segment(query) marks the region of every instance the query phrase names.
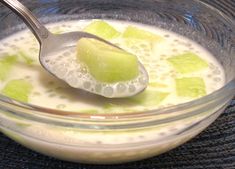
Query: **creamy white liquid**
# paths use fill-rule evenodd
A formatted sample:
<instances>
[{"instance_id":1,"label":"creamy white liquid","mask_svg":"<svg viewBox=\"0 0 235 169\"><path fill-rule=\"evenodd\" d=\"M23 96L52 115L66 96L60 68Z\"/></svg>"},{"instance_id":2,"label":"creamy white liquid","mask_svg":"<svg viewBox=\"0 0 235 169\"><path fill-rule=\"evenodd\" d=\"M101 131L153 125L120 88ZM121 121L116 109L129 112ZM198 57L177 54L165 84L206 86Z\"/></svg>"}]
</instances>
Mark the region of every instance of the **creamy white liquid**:
<instances>
[{"instance_id":1,"label":"creamy white liquid","mask_svg":"<svg viewBox=\"0 0 235 169\"><path fill-rule=\"evenodd\" d=\"M15 79L28 79L33 86L33 91L30 95L29 103L40 106L64 110L96 113L103 112L109 113L124 112L138 110L145 110L183 103L191 100L195 98L178 97L175 88L175 79L183 77L199 77L203 78L206 85L206 90L208 94L223 86L225 81L222 67L212 55L206 50L194 42L186 38L171 32L157 28L133 23L114 21L107 21L120 32L123 32L128 25L131 25L151 32L164 38L164 40L153 44L142 42L131 44L126 43L124 39L120 37L112 40L111 42L119 45L126 50L136 55L144 65L148 72L150 78L149 83L159 83L161 86L153 87L149 86L150 89L170 93L159 105L149 106L151 107L140 105L130 105L127 100L117 99L114 100L92 95L82 91L79 91L70 87L66 84L55 78L43 69L38 62L38 58L39 46L36 40L29 31L23 31L15 34L5 39L0 42L0 56L4 56L7 54L16 54L21 51L34 60L33 66L22 63L15 65L6 81L0 82L0 90L9 81ZM206 69L192 73L186 74L181 74L176 72L166 59L175 55L184 53L187 51L193 52L205 60L210 66ZM68 22L51 24L47 26L53 32L61 32L78 31L82 29L92 21L74 21L72 22ZM73 50L60 54L66 58L76 58L76 50Z\"/></svg>"}]
</instances>

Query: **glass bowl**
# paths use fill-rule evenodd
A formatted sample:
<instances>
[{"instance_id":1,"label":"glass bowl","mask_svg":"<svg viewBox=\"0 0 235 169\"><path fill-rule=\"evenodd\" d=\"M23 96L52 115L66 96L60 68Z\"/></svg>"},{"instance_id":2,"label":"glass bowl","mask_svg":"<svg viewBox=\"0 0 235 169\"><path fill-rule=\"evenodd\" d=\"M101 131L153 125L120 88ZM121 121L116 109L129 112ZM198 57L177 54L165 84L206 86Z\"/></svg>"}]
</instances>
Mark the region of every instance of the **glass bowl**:
<instances>
[{"instance_id":1,"label":"glass bowl","mask_svg":"<svg viewBox=\"0 0 235 169\"><path fill-rule=\"evenodd\" d=\"M163 153L176 147L191 139L203 130L215 120L223 111L234 96L235 88L234 72L235 72L235 22L220 10L198 0L121 0L117 1L113 0L68 0L64 1L60 0L46 1L40 0L34 1L22 0L44 24L60 21L101 18L101 19L122 20L146 24L162 28L176 32L193 40L205 47L215 56L222 65L226 74L226 85L220 89L202 98L186 103L161 109L149 111L115 115L109 114L86 114L77 112L76 116L72 116L69 112L60 111L21 103L3 96L0 97L0 128L2 132L14 140L31 149L46 155L69 161L98 164L103 164L120 163L144 159L150 157ZM0 39L26 28L22 21L6 8L0 5Z\"/></svg>"}]
</instances>

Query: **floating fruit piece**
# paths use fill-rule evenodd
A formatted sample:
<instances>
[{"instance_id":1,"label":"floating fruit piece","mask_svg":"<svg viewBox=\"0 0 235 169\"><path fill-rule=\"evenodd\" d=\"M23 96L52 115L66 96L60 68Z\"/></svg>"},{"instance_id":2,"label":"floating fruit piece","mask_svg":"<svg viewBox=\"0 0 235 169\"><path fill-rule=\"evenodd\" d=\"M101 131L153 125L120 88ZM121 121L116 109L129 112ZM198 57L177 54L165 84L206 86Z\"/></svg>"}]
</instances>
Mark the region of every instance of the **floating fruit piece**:
<instances>
[{"instance_id":1,"label":"floating fruit piece","mask_svg":"<svg viewBox=\"0 0 235 169\"><path fill-rule=\"evenodd\" d=\"M163 40L163 37L160 36L152 33L148 31L137 28L133 26L128 26L125 30L122 36L124 37L122 38L129 38L138 40L151 41L159 41Z\"/></svg>"},{"instance_id":2,"label":"floating fruit piece","mask_svg":"<svg viewBox=\"0 0 235 169\"><path fill-rule=\"evenodd\" d=\"M198 77L192 77L188 78L184 78L176 79L176 87L177 95L179 96L186 97L190 97L195 98L200 97L206 95L206 87L203 79Z\"/></svg>"},{"instance_id":3,"label":"floating fruit piece","mask_svg":"<svg viewBox=\"0 0 235 169\"><path fill-rule=\"evenodd\" d=\"M2 91L2 94L16 100L24 102L28 102L28 99L33 87L32 86L29 82L25 80L20 79L18 80L13 80L8 82L5 86Z\"/></svg>"},{"instance_id":4,"label":"floating fruit piece","mask_svg":"<svg viewBox=\"0 0 235 169\"><path fill-rule=\"evenodd\" d=\"M25 52L21 51L19 51L18 54L19 56L23 61L24 62L29 65L30 65L35 61L33 59L28 56Z\"/></svg>"},{"instance_id":5,"label":"floating fruit piece","mask_svg":"<svg viewBox=\"0 0 235 169\"><path fill-rule=\"evenodd\" d=\"M197 55L191 52L188 52L186 53L171 57L168 59L167 59L172 65L175 69L177 71L180 73L184 74L187 73L191 73L193 72L202 70L208 67L208 63L204 60L202 59Z\"/></svg>"},{"instance_id":6,"label":"floating fruit piece","mask_svg":"<svg viewBox=\"0 0 235 169\"><path fill-rule=\"evenodd\" d=\"M122 81L126 81L131 80L137 77L139 73L139 66L138 61L136 56L126 52L122 50L99 41L94 39L84 38L83 38L78 41L77 46L77 55L78 61L83 62L88 67L89 71L94 78L99 81L108 83L112 83Z\"/></svg>"},{"instance_id":7,"label":"floating fruit piece","mask_svg":"<svg viewBox=\"0 0 235 169\"><path fill-rule=\"evenodd\" d=\"M8 55L10 56L6 56L2 58L0 58L0 81L2 81L6 79L11 70L13 65L17 62L17 56L15 55Z\"/></svg>"},{"instance_id":8,"label":"floating fruit piece","mask_svg":"<svg viewBox=\"0 0 235 169\"><path fill-rule=\"evenodd\" d=\"M161 103L169 94L169 93L157 91L156 90L152 90L146 89L146 90L139 94L135 96L130 98L130 100L137 104L145 106L155 106Z\"/></svg>"},{"instance_id":9,"label":"floating fruit piece","mask_svg":"<svg viewBox=\"0 0 235 169\"><path fill-rule=\"evenodd\" d=\"M157 88L166 88L167 86L167 85L162 83L156 82L150 82L148 86L150 87Z\"/></svg>"},{"instance_id":10,"label":"floating fruit piece","mask_svg":"<svg viewBox=\"0 0 235 169\"><path fill-rule=\"evenodd\" d=\"M121 34L110 25L106 22L99 20L95 20L97 21L94 21L84 28L84 31L95 35L107 40L110 39L118 37Z\"/></svg>"}]
</instances>

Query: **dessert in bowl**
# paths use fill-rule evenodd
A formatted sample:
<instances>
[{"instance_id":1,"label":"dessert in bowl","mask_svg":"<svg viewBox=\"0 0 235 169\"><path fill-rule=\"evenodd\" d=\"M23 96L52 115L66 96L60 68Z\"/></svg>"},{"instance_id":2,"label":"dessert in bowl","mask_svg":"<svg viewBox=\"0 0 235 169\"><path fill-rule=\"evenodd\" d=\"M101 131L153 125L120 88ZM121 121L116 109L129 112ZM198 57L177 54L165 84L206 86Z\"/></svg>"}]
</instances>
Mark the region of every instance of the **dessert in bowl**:
<instances>
[{"instance_id":1,"label":"dessert in bowl","mask_svg":"<svg viewBox=\"0 0 235 169\"><path fill-rule=\"evenodd\" d=\"M49 3L45 7L37 8L40 3L36 2L30 4L36 9L32 11L37 14L50 30L55 33L60 33L72 31L86 31L106 39L138 57L148 71L149 77L149 84L145 91L133 97L122 99L110 99L74 89L47 73L40 66L38 59L39 46L31 33L18 19L13 20L11 15L2 19L0 47L1 65L0 75L1 81L1 131L19 143L38 152L64 160L89 163L118 163L138 160L160 154L174 148L190 139L199 133L215 120L222 112L234 95L234 51L232 39L234 39L234 23L226 15L222 15L214 8L201 2L194 1L190 4L186 1L146 1L142 3L129 0L117 2L113 1L99 1L92 3L80 1ZM70 67L79 61L79 42L77 49L67 51L58 56L58 63L65 64L65 68ZM89 66L80 67L85 74L92 71L90 67L94 68L95 77L105 78L95 66L99 65L101 62L91 62ZM121 81L116 88L121 92L126 90L131 91L135 90L135 85L124 86ZM93 90L101 90L108 95L112 92L104 82L102 86L95 86ZM70 71L59 69L60 76L68 78ZM98 53L106 53L94 44L88 44ZM92 85L84 82L85 86L89 87ZM216 25L219 21L225 25ZM77 82L71 79L72 85ZM202 11L209 11L205 15ZM137 79L141 82L146 79ZM51 62L51 66L57 63ZM83 45L82 49L88 47Z\"/></svg>"}]
</instances>

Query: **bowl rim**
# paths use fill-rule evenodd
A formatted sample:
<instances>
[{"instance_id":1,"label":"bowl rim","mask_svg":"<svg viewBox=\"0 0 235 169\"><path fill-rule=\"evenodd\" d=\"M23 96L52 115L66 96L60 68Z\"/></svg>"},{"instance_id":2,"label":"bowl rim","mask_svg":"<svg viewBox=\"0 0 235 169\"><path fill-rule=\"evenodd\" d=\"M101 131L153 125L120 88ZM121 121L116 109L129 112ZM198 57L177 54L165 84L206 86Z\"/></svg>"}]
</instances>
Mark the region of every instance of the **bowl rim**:
<instances>
[{"instance_id":1,"label":"bowl rim","mask_svg":"<svg viewBox=\"0 0 235 169\"><path fill-rule=\"evenodd\" d=\"M235 87L235 78L234 78L219 89L205 96L188 102L167 107L163 108L154 109L146 111L142 111L126 113L113 114L105 113L94 114L92 113L82 113L70 111L66 111L43 107L30 104L17 101L5 96L0 94L0 109L6 110L10 112L14 112L20 116L24 114L24 111L31 111L36 112L43 118L51 117L52 121L58 119L64 119L68 122L74 121L73 116L71 116L76 114L76 119L79 119L92 122L104 122L112 120L122 120L133 119L137 118L138 119L146 117L153 117L164 114L164 115L173 113L178 111L191 109L192 107L196 107L215 100L219 101L223 100L227 102L232 99L234 95ZM221 12L216 8L205 2L200 1L196 0L192 0L203 5L209 8L217 13L224 18L235 28L235 22L229 17L225 14ZM202 113L200 111L196 111L188 116L184 114L179 116L178 115L178 119L189 117ZM35 117L32 119L37 119L37 114L32 114L29 115ZM23 112L19 112L15 109L20 108ZM217 102L216 101L216 105L214 102L213 106L216 106ZM26 118L29 116L21 116Z\"/></svg>"}]
</instances>

